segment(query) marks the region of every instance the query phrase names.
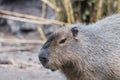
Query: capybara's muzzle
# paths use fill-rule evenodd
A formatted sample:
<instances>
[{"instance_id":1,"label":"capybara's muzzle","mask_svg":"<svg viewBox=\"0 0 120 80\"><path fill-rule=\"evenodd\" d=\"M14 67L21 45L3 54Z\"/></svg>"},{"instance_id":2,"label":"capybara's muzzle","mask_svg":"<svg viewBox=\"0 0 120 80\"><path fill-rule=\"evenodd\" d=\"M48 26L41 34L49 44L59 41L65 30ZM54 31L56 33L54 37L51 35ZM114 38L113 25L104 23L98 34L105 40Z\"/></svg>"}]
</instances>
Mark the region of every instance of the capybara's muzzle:
<instances>
[{"instance_id":1,"label":"capybara's muzzle","mask_svg":"<svg viewBox=\"0 0 120 80\"><path fill-rule=\"evenodd\" d=\"M39 55L39 59L42 65L45 67L45 66L48 62L48 51L44 49L41 49Z\"/></svg>"}]
</instances>

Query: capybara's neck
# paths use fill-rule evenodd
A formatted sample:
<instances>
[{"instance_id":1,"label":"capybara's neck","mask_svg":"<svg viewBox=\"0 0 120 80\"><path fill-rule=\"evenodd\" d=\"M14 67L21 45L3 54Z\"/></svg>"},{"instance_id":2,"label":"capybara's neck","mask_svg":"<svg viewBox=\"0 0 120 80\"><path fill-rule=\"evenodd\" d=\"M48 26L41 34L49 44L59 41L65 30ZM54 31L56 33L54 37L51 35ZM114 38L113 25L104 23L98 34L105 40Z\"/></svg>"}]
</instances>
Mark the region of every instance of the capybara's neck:
<instances>
[{"instance_id":1,"label":"capybara's neck","mask_svg":"<svg viewBox=\"0 0 120 80\"><path fill-rule=\"evenodd\" d=\"M63 68L62 71L67 78L69 80L78 80L80 76L80 72L79 72L75 70L73 69L75 68Z\"/></svg>"},{"instance_id":2,"label":"capybara's neck","mask_svg":"<svg viewBox=\"0 0 120 80\"><path fill-rule=\"evenodd\" d=\"M73 64L75 65L71 64L69 65L65 66L67 65L63 66L62 66L61 70L63 74L64 72L64 74L67 78L67 80L81 80L83 78L83 74L84 74L82 70L80 69L80 65L79 67L77 63L77 65Z\"/></svg>"}]
</instances>

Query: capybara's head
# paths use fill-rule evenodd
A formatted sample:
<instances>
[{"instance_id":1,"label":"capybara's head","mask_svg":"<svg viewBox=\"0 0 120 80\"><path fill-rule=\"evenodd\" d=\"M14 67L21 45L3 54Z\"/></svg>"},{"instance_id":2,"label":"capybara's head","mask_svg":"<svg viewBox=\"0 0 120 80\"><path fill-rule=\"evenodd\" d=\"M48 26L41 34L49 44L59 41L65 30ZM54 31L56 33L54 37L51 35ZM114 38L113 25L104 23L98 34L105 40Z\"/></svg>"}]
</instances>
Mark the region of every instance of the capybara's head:
<instances>
[{"instance_id":1,"label":"capybara's head","mask_svg":"<svg viewBox=\"0 0 120 80\"><path fill-rule=\"evenodd\" d=\"M78 46L79 38L78 34L79 32L78 27L72 26L70 27L66 27L62 28L55 32L50 36L46 42L42 47L40 51L39 58L39 59L43 66L52 70L55 70L60 69L64 67L69 67L76 64L78 60L77 56L78 57L79 57L76 50L77 50L79 45Z\"/></svg>"}]
</instances>

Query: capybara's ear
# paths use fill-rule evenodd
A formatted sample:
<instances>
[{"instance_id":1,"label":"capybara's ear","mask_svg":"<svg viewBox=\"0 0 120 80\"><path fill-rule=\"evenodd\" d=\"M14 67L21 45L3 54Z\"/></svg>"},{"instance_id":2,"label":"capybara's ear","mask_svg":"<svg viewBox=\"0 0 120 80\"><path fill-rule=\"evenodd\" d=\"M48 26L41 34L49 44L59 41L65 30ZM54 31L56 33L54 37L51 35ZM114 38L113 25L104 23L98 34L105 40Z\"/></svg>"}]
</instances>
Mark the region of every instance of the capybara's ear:
<instances>
[{"instance_id":1,"label":"capybara's ear","mask_svg":"<svg viewBox=\"0 0 120 80\"><path fill-rule=\"evenodd\" d=\"M78 41L79 40L78 37L78 33L79 31L77 27L73 27L71 30L72 34L74 38L74 39Z\"/></svg>"}]
</instances>

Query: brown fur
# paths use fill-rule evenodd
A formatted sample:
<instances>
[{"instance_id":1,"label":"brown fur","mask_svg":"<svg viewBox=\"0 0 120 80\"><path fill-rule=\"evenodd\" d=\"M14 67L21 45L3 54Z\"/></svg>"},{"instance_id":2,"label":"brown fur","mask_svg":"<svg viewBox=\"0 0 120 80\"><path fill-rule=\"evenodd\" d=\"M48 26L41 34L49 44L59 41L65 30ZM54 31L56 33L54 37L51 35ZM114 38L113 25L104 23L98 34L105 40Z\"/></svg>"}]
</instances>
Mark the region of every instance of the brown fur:
<instances>
[{"instance_id":1,"label":"brown fur","mask_svg":"<svg viewBox=\"0 0 120 80\"><path fill-rule=\"evenodd\" d=\"M44 53L42 51L42 50L46 51L47 49L49 52L49 56L47 56L48 60L49 60L44 66L50 69L59 70L63 73L64 73L68 80L120 80L120 37L120 27L119 29L120 23L120 15L116 15L109 17L102 20L101 21L94 24L86 27L82 27L83 25L78 24L78 25L74 25L64 28L61 29L52 34L52 40L50 37L48 40L43 46L43 47L40 54ZM75 35L73 35L74 33L70 30L76 26L79 30L79 33ZM67 40L63 43L60 43L61 40L64 40L65 39ZM48 46L48 44L46 43L50 43L49 46L50 47L44 48L44 46ZM112 22L110 22L110 20L115 20Z\"/></svg>"},{"instance_id":2,"label":"brown fur","mask_svg":"<svg viewBox=\"0 0 120 80\"><path fill-rule=\"evenodd\" d=\"M86 79L92 80L96 80L97 79L93 79L93 78L89 73L85 74L86 75L85 79L84 78L83 74L84 74L84 71L81 70L84 68L84 62L82 62L83 60L79 57L79 53L77 54L72 54L76 52L76 49L73 49L72 51L71 45L69 48L68 46L73 43L73 45L75 41L76 43L76 38L75 40L71 33L69 29L61 29L55 33L53 34L56 34L56 37L52 43L50 49L51 47L50 53L51 53L49 57L49 63L46 65L51 69L58 69L60 70L67 76L68 80L88 80ZM65 38L66 38L67 38L67 41L69 42L65 42L64 44L59 44L59 41ZM69 49L67 50L67 47ZM69 51L70 52L66 52L68 51ZM87 77L88 75L88 79ZM74 48L74 45L73 46ZM91 79L90 78L91 76Z\"/></svg>"}]
</instances>

